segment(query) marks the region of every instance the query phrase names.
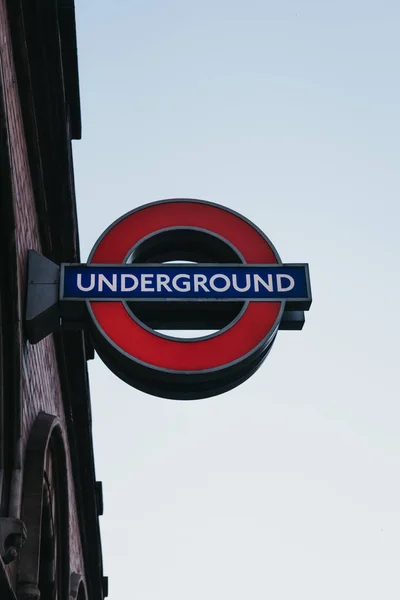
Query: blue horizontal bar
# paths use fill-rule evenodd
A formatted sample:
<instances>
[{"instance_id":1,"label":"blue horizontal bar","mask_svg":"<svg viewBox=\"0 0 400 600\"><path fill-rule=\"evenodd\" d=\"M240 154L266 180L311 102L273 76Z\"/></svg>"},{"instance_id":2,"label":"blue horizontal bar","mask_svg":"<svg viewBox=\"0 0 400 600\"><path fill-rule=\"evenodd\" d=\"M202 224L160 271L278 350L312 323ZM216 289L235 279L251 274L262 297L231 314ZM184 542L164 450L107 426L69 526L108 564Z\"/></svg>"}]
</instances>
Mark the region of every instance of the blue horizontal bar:
<instances>
[{"instance_id":1,"label":"blue horizontal bar","mask_svg":"<svg viewBox=\"0 0 400 600\"><path fill-rule=\"evenodd\" d=\"M62 265L60 295L62 300L90 300L94 301L143 300L149 301L154 300L208 301L222 300L229 301L248 300L263 301L284 300L312 302L307 264L281 265L260 265L234 264L208 265L189 263L169 263L165 264L91 265Z\"/></svg>"}]
</instances>

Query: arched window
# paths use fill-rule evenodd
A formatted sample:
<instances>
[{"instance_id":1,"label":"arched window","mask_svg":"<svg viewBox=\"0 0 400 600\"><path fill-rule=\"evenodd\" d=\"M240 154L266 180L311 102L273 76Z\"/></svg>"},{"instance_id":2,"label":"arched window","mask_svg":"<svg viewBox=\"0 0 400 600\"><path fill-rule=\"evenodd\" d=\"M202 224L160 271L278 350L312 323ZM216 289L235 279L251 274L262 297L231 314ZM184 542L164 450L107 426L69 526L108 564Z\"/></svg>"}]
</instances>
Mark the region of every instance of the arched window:
<instances>
[{"instance_id":1,"label":"arched window","mask_svg":"<svg viewBox=\"0 0 400 600\"><path fill-rule=\"evenodd\" d=\"M70 600L87 600L87 594L85 584L81 574L73 572L71 575Z\"/></svg>"},{"instance_id":2,"label":"arched window","mask_svg":"<svg viewBox=\"0 0 400 600\"><path fill-rule=\"evenodd\" d=\"M79 588L77 599L78 600L87 600L86 590L85 589L83 581L81 581Z\"/></svg>"},{"instance_id":3,"label":"arched window","mask_svg":"<svg viewBox=\"0 0 400 600\"><path fill-rule=\"evenodd\" d=\"M28 443L25 464L21 517L27 528L28 536L27 541L20 554L18 573L18 587L19 597L35 598L42 600L69 600L69 524L67 470L64 441L61 427L57 417L40 412L33 426Z\"/></svg>"}]
</instances>

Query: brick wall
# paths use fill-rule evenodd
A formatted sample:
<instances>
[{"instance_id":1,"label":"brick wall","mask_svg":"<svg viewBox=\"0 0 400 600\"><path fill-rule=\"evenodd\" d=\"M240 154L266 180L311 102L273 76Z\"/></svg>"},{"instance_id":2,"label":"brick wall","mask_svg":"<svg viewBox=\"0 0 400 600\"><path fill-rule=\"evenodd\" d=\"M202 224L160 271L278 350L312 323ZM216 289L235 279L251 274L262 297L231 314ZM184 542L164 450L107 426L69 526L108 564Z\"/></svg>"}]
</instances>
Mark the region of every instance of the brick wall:
<instances>
[{"instance_id":1,"label":"brick wall","mask_svg":"<svg viewBox=\"0 0 400 600\"><path fill-rule=\"evenodd\" d=\"M10 34L7 22L5 0L0 0L0 54L1 76L9 138L12 185L16 228L19 292L19 305L20 325L23 313L27 251L31 249L41 251L37 219L31 181L25 137L16 77L13 62ZM23 340L20 326L21 348L21 397L22 435L23 448L25 449L31 427L38 413L42 411L59 416L65 434L66 428L54 343L51 336L34 346ZM70 459L67 445L68 477L69 481L70 533L70 542L71 571L83 573L82 552Z\"/></svg>"}]
</instances>

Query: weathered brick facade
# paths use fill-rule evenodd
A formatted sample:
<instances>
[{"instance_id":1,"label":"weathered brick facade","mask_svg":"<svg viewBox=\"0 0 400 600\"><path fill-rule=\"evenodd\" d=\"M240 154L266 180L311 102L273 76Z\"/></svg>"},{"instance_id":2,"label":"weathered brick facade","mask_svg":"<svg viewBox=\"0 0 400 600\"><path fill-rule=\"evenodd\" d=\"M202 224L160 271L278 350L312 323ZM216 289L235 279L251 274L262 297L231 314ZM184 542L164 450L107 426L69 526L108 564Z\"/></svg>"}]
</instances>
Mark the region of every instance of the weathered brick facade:
<instances>
[{"instance_id":1,"label":"weathered brick facade","mask_svg":"<svg viewBox=\"0 0 400 600\"><path fill-rule=\"evenodd\" d=\"M96 490L91 449L90 402L87 390L85 419L78 420L83 428L89 455L84 460L91 468L92 481L86 481L78 471L79 455L75 436L80 438L79 444L83 444L83 438L74 428L73 388L81 386L78 393L84 394L88 383L65 383L72 368L68 354L76 345L81 353L80 373L76 373L76 377L86 378L86 354L88 346L81 332L61 332L50 336L35 345L30 345L25 336L23 328L28 250L33 249L57 261L63 253L63 245L58 248L47 241L53 236L51 213L47 221L48 239L43 241L43 223L41 219L47 207L56 200L48 195L39 212L36 194L38 188L37 181L41 178L46 193L46 164L37 164L38 174L29 153L28 140L32 146L38 134L34 126L38 127L34 114L23 116L23 103L29 104L22 96L29 87L20 83L25 75L22 66L18 75L14 59L16 43L10 24L10 2L0 0L0 74L4 129L8 154L10 186L10 195L0 199L3 204L11 202L14 225L13 235L16 270L16 293L13 298L17 318L14 329L16 347L19 351L19 381L14 387L18 397L4 398L4 402L19 402L19 410L14 412L5 406L1 426L4 430L12 424L7 422L7 415L19 414L19 423L13 423L12 428L18 432L13 441L12 469L4 470L4 480L1 518L23 519L23 503L28 506L29 494L24 487L26 482L27 446L35 423L41 413L58 418L60 434L65 448L68 498L63 500L68 509L68 539L57 543L68 543L69 595L81 599L91 591L93 599L100 600L106 595L106 584L102 576L100 564L96 570L87 558L94 548L89 544L97 539L97 553L101 557L96 508ZM30 535L35 535L27 529L28 540L17 558L6 565L0 564L3 574L0 578L0 597L39 598L40 591L47 599L44 582L35 591L33 582L35 572L18 564L30 558L23 555L32 549ZM70 193L72 229L67 223L63 236L72 240L70 246L77 248L75 204L72 187ZM26 27L23 3L15 0L14 19L20 18ZM86 534L81 531L82 521L90 510L94 513L86 524ZM22 572L32 573L32 580L19 581ZM79 505L83 495L93 496L83 508ZM70 247L65 245L65 260L71 260ZM65 126L67 139L70 128L65 112ZM65 162L65 153L60 152L58 160ZM43 543L38 539L38 546L44 556ZM3 296L13 293L8 289L2 289ZM68 598L64 587L61 596L63 600ZM11 256L2 256L0 260L12 260ZM7 346L3 351L6 365ZM52 149L57 158L58 147ZM62 167L71 171L71 164ZM23 458L18 465L18 455ZM18 470L23 477L18 480ZM86 538L90 529L92 537ZM80 521L78 511L83 513ZM1 439L6 440L6 432ZM29 57L29 44L26 49ZM60 374L60 362L63 366Z\"/></svg>"}]
</instances>

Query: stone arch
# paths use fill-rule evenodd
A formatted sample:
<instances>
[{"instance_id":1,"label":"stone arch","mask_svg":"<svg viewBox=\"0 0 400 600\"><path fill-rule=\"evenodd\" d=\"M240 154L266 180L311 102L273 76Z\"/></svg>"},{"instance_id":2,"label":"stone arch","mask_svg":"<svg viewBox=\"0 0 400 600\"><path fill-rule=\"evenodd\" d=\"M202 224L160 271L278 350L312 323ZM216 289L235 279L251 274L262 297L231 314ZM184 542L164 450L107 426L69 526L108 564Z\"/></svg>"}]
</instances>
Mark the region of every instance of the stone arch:
<instances>
[{"instance_id":1,"label":"stone arch","mask_svg":"<svg viewBox=\"0 0 400 600\"><path fill-rule=\"evenodd\" d=\"M77 600L87 600L87 594L85 585L83 580L82 580L79 587L78 593Z\"/></svg>"},{"instance_id":2,"label":"stone arch","mask_svg":"<svg viewBox=\"0 0 400 600\"><path fill-rule=\"evenodd\" d=\"M55 597L59 600L67 600L69 596L69 520L67 467L65 443L62 428L56 416L40 412L32 426L26 450L21 511L21 517L27 528L27 540L20 554L18 573L18 600L44 600L52 594L51 585L56 586L57 592ZM50 573L54 574L54 582L52 582ZM53 476L46 472L51 468Z\"/></svg>"},{"instance_id":3,"label":"stone arch","mask_svg":"<svg viewBox=\"0 0 400 600\"><path fill-rule=\"evenodd\" d=\"M85 583L82 575L78 573L72 573L70 579L70 600L87 600L87 592Z\"/></svg>"}]
</instances>

